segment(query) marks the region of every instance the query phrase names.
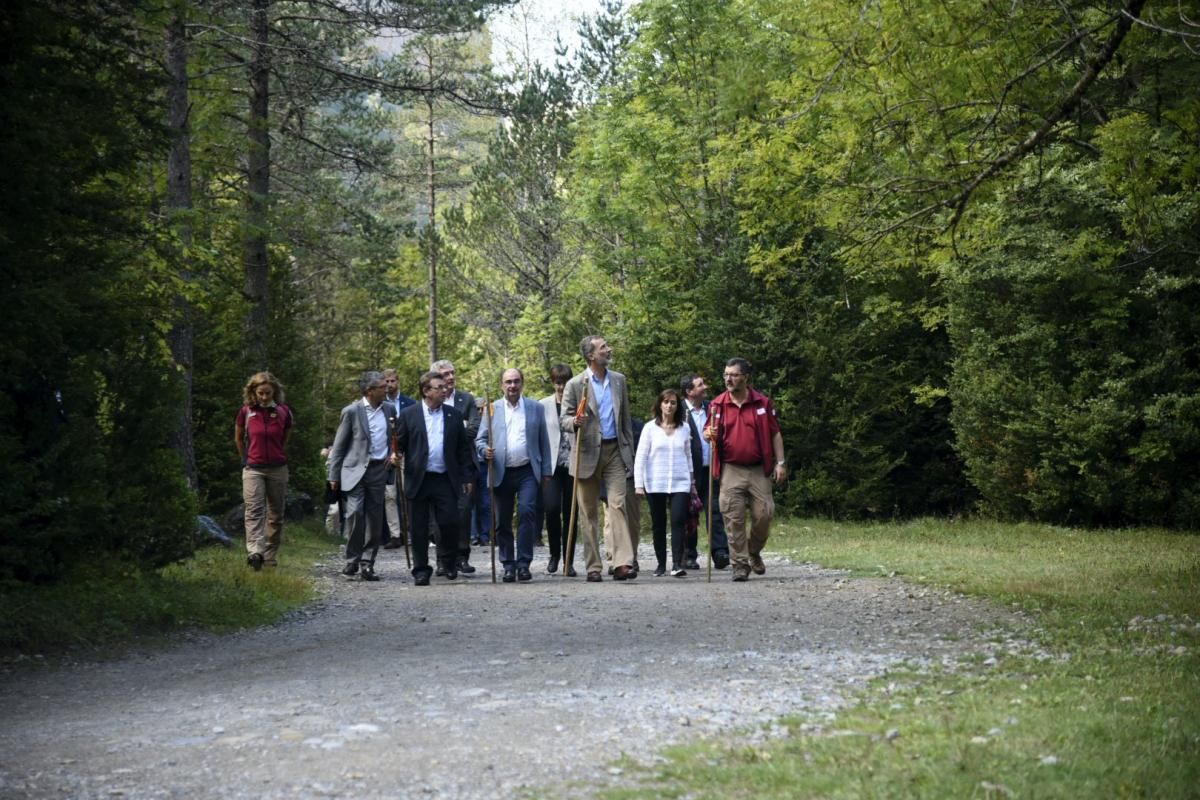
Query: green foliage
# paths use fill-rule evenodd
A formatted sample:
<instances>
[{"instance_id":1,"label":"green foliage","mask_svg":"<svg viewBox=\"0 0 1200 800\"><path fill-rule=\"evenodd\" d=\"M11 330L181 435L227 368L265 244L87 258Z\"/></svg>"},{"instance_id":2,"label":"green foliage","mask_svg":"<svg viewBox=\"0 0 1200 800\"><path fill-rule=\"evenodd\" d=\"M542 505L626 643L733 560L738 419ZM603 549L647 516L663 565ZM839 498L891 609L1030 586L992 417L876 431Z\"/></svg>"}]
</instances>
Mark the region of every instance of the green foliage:
<instances>
[{"instance_id":1,"label":"green foliage","mask_svg":"<svg viewBox=\"0 0 1200 800\"><path fill-rule=\"evenodd\" d=\"M166 448L178 399L163 335L169 324L173 266L157 252L164 233L139 213L148 201L140 163L147 155L165 156L164 141L151 104L159 79L132 31L146 10L128 5L42 3L20 4L5 10L1 47L7 54L0 78L0 157L6 162L7 190L0 204L0 265L9 305L0 324L0 457L0 579L42 580L57 577L67 564L109 550L156 565L190 552L191 505L176 458Z\"/></svg>"},{"instance_id":2,"label":"green foliage","mask_svg":"<svg viewBox=\"0 0 1200 800\"><path fill-rule=\"evenodd\" d=\"M117 647L189 629L224 630L270 624L314 598L311 570L314 560L325 558L339 544L324 533L320 519L303 525L287 525L279 566L256 573L248 568L240 541L233 548L208 547L197 550L191 558L150 571L138 562L106 555L70 567L54 586L33 586L0 581L0 653L53 654L69 650Z\"/></svg>"}]
</instances>

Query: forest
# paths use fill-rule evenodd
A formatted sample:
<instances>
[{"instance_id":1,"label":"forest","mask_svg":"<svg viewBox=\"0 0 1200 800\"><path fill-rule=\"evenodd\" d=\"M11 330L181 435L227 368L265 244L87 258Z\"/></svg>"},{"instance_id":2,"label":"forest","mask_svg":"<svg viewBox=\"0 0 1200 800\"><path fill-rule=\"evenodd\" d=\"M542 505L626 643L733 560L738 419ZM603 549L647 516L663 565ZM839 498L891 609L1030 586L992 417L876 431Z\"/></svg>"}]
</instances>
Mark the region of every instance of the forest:
<instances>
[{"instance_id":1,"label":"forest","mask_svg":"<svg viewBox=\"0 0 1200 800\"><path fill-rule=\"evenodd\" d=\"M792 478L776 498L785 512L848 520L960 515L1094 527L1200 529L1200 4L1192 0L639 0L611 0L579 22L580 43L549 64L530 61L502 71L491 66L489 20L513 0L38 0L0 9L0 155L8 187L0 201L0 557L0 582L52 582L73 563L102 553L152 568L192 553L197 513L221 514L241 499L233 423L248 375L269 368L284 384L298 424L291 442L292 489L320 493L326 444L362 370L397 367L407 395L434 358L454 360L463 389L496 396L502 367L522 367L529 395L549 394L549 365L581 366L580 337L604 334L640 408L692 370L716 384L726 358L744 356L779 410Z\"/></svg>"}]
</instances>

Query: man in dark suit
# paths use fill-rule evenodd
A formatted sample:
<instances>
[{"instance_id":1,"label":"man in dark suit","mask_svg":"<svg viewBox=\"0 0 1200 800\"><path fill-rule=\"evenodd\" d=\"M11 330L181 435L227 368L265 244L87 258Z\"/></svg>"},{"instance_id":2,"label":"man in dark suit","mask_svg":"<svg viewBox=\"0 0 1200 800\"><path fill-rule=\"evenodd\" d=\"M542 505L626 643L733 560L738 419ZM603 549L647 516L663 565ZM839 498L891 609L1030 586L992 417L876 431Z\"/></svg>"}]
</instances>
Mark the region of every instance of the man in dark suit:
<instances>
[{"instance_id":1,"label":"man in dark suit","mask_svg":"<svg viewBox=\"0 0 1200 800\"><path fill-rule=\"evenodd\" d=\"M332 489L341 492L344 516L343 529L347 534L344 574L348 577L358 574L365 581L380 580L374 571L374 563L382 538L384 523L385 488L389 467L395 464L395 455L390 451L389 439L396 422L395 406L385 400L385 383L381 372L364 372L360 381L362 399L346 406L341 413L338 429L330 452L327 478Z\"/></svg>"},{"instance_id":2,"label":"man in dark suit","mask_svg":"<svg viewBox=\"0 0 1200 800\"><path fill-rule=\"evenodd\" d=\"M475 442L476 453L490 464L490 484L493 488L497 505L497 541L504 570L503 582L532 581L529 567L532 560L536 530L538 499L543 483L549 481L554 469L554 458L551 452L543 405L523 396L523 373L516 368L505 370L502 376L503 402L496 402L491 416L485 411ZM512 523L514 504L518 507L519 518L516 548L514 553Z\"/></svg>"},{"instance_id":3,"label":"man in dark suit","mask_svg":"<svg viewBox=\"0 0 1200 800\"><path fill-rule=\"evenodd\" d=\"M398 414L396 429L396 451L403 456L406 494L412 509L413 575L417 586L429 585L432 572L428 556L430 521L435 519L445 541L458 541L458 497L471 492L471 446L462 415L445 402L445 382L439 373L431 371L421 376L420 383L421 402ZM458 557L454 547L438 547L438 561L448 580L458 576Z\"/></svg>"},{"instance_id":4,"label":"man in dark suit","mask_svg":"<svg viewBox=\"0 0 1200 800\"><path fill-rule=\"evenodd\" d=\"M470 392L456 389L456 369L449 360L438 360L431 365L430 370L439 374L445 383L446 391L446 405L453 407L463 418L463 426L472 445L479 429L481 414L475 398ZM469 575L477 570L468 562L471 554L470 526L474 495L469 493L458 499L458 534L456 539L439 534L438 542L439 562L444 566L443 551L447 554L456 553L456 569Z\"/></svg>"},{"instance_id":5,"label":"man in dark suit","mask_svg":"<svg viewBox=\"0 0 1200 800\"><path fill-rule=\"evenodd\" d=\"M384 530L384 549L395 549L403 547L408 533L403 527L409 514L401 512L396 469L390 468L385 489L385 512L387 524ZM397 370L393 368L387 368L382 371L386 390L385 400L393 405L397 414L417 402L414 399L400 392L398 388L399 378Z\"/></svg>"},{"instance_id":6,"label":"man in dark suit","mask_svg":"<svg viewBox=\"0 0 1200 800\"><path fill-rule=\"evenodd\" d=\"M711 445L702 435L708 421L707 384L702 376L690 372L682 377L680 387L684 396L688 420L691 430L695 481L698 492L704 507L701 513L706 513L709 506L708 481L711 462ZM725 569L729 563L729 551L723 518L716 502L712 507L711 545L710 556L715 569ZM698 569L698 530L688 532L685 550L685 569ZM713 495L718 498L720 489L719 480L713 479Z\"/></svg>"}]
</instances>

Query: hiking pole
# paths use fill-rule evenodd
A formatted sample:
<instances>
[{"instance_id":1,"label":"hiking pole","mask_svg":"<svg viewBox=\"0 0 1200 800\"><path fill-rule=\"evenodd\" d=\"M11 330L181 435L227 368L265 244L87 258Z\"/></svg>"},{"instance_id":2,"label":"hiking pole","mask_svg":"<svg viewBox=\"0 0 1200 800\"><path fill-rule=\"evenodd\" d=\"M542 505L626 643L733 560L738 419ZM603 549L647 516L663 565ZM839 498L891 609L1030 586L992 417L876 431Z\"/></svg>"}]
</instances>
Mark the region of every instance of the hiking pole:
<instances>
[{"instance_id":1,"label":"hiking pole","mask_svg":"<svg viewBox=\"0 0 1200 800\"><path fill-rule=\"evenodd\" d=\"M393 468L396 473L393 480L397 489L397 503L399 507L404 542L407 568L411 570L412 565L408 539L410 535L407 519L407 502L404 487L403 467L398 458ZM391 452L393 457L398 457L396 426L398 422L397 418L393 416L392 421Z\"/></svg>"},{"instance_id":2,"label":"hiking pole","mask_svg":"<svg viewBox=\"0 0 1200 800\"><path fill-rule=\"evenodd\" d=\"M708 550L707 569L707 582L711 583L713 554L712 547L712 516L713 490L713 480L711 456L707 479L706 510L706 549Z\"/></svg>"},{"instance_id":3,"label":"hiking pole","mask_svg":"<svg viewBox=\"0 0 1200 800\"><path fill-rule=\"evenodd\" d=\"M567 549L564 554L563 575L566 576L573 561L575 534L578 510L578 488L580 463L581 459L582 427L576 426L576 433L572 493L572 502L567 534ZM588 382L585 380L581 400L576 412L576 418L581 412L586 412L587 402Z\"/></svg>"},{"instance_id":4,"label":"hiking pole","mask_svg":"<svg viewBox=\"0 0 1200 800\"><path fill-rule=\"evenodd\" d=\"M493 584L497 582L495 553L496 535L496 511L493 472L494 457L493 440L494 406L485 393L484 399L488 417L488 427L487 446L493 457L487 461L487 478L489 497L489 543L491 563L491 575Z\"/></svg>"}]
</instances>

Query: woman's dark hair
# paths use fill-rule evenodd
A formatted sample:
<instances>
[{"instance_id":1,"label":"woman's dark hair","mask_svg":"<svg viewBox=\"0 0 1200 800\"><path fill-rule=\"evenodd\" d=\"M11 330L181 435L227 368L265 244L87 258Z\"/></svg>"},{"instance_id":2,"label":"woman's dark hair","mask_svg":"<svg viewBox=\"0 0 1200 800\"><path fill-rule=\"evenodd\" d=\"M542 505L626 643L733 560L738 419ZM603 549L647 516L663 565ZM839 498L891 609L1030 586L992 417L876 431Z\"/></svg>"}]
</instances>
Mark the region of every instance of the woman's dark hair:
<instances>
[{"instance_id":1,"label":"woman's dark hair","mask_svg":"<svg viewBox=\"0 0 1200 800\"><path fill-rule=\"evenodd\" d=\"M682 426L686 419L683 401L678 390L671 388L662 390L653 405L651 411L651 415L656 422L661 424L663 422L662 411L662 403L669 396L673 396L676 401L676 407L673 421L676 426Z\"/></svg>"}]
</instances>

